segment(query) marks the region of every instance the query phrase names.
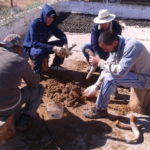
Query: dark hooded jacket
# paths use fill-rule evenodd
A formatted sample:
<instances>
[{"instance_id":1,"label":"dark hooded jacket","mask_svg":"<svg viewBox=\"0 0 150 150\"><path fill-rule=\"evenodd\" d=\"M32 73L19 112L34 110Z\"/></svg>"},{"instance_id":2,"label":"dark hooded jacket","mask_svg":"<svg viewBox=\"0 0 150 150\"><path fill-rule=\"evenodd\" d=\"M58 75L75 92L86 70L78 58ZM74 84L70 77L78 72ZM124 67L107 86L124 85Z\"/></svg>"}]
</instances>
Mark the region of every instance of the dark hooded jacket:
<instances>
[{"instance_id":1,"label":"dark hooded jacket","mask_svg":"<svg viewBox=\"0 0 150 150\"><path fill-rule=\"evenodd\" d=\"M92 48L96 54L100 54L99 53L101 54L101 58L103 59L107 59L108 55L109 57L109 52L105 52L99 47L98 43L98 39L100 35L102 32L101 28L100 30L98 26L100 25L98 24L94 24L91 32L91 42ZM121 35L122 30L121 26L117 21L113 20L112 23L112 31L119 35Z\"/></svg>"},{"instance_id":2,"label":"dark hooded jacket","mask_svg":"<svg viewBox=\"0 0 150 150\"><path fill-rule=\"evenodd\" d=\"M35 19L31 24L28 31L24 41L24 47L28 49L32 48L33 47L38 49L42 49L50 51L50 49L51 51L53 46L48 44L48 39L49 41L50 37L54 35L56 37L64 42L64 44L67 44L67 40L66 36L54 23L54 22L49 26L47 26L45 22L46 20L46 16L52 16L50 15L56 16L56 13L54 9L50 6L46 4L45 4L43 8L42 9L40 18Z\"/></svg>"}]
</instances>

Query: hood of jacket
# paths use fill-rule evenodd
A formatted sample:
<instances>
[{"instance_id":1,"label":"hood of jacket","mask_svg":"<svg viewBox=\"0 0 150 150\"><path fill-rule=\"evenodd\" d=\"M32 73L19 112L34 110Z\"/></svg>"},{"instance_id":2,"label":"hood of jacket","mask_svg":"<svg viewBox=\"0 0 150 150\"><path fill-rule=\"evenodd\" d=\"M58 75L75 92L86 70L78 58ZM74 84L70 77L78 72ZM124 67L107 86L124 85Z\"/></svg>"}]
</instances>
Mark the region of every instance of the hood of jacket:
<instances>
[{"instance_id":1,"label":"hood of jacket","mask_svg":"<svg viewBox=\"0 0 150 150\"><path fill-rule=\"evenodd\" d=\"M45 4L42 9L40 18L43 23L46 23L46 17L49 16L54 16L54 20L56 16L56 13L54 9L50 6L47 4Z\"/></svg>"}]
</instances>

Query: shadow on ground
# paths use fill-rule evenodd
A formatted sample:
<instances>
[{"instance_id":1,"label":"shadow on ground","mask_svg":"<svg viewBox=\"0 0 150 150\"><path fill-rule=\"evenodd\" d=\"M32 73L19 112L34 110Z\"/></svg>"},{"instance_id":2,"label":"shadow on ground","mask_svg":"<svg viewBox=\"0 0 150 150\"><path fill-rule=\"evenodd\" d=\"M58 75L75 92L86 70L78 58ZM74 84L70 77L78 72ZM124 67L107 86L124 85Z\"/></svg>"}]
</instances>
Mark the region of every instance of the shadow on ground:
<instances>
[{"instance_id":1,"label":"shadow on ground","mask_svg":"<svg viewBox=\"0 0 150 150\"><path fill-rule=\"evenodd\" d=\"M105 145L107 140L106 134L110 133L112 131L110 126L105 123L98 120L98 121L93 120L91 121L84 121L79 118L70 112L66 109L65 112L66 115L63 119L59 120L49 120L45 121L37 117L32 124L32 125L27 131L23 133L19 133L5 145L1 147L1 150L6 150L11 148L11 150L21 150L19 149L26 150L56 150L60 148L62 150L86 150L94 148L97 148Z\"/></svg>"}]
</instances>

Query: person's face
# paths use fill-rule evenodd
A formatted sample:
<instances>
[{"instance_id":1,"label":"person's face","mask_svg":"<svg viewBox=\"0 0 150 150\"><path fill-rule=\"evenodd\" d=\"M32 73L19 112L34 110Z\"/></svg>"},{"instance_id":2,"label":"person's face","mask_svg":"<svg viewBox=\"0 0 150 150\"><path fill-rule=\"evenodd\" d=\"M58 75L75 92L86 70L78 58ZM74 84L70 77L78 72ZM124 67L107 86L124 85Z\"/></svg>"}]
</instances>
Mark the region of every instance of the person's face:
<instances>
[{"instance_id":1,"label":"person's face","mask_svg":"<svg viewBox=\"0 0 150 150\"><path fill-rule=\"evenodd\" d=\"M113 52L117 50L118 45L118 41L116 40L110 45L108 45L102 42L99 43L99 46L106 52Z\"/></svg>"},{"instance_id":2,"label":"person's face","mask_svg":"<svg viewBox=\"0 0 150 150\"><path fill-rule=\"evenodd\" d=\"M54 17L52 16L47 16L46 19L46 25L49 26L53 23L54 19Z\"/></svg>"},{"instance_id":3,"label":"person's face","mask_svg":"<svg viewBox=\"0 0 150 150\"><path fill-rule=\"evenodd\" d=\"M102 30L106 31L108 28L109 30L110 22L107 23L103 24L100 24Z\"/></svg>"}]
</instances>

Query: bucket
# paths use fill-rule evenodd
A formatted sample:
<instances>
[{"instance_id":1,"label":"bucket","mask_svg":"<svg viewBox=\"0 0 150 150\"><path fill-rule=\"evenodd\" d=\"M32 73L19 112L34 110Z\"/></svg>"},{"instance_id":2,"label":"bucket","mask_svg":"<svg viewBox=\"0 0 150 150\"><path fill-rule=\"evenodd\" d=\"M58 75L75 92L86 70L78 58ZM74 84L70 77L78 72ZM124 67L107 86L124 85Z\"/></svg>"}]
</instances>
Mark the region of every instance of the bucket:
<instances>
[{"instance_id":1,"label":"bucket","mask_svg":"<svg viewBox=\"0 0 150 150\"><path fill-rule=\"evenodd\" d=\"M46 111L47 109L49 119L61 119L63 116L64 107L63 106L60 102L53 102L55 101L47 103L46 107Z\"/></svg>"}]
</instances>

